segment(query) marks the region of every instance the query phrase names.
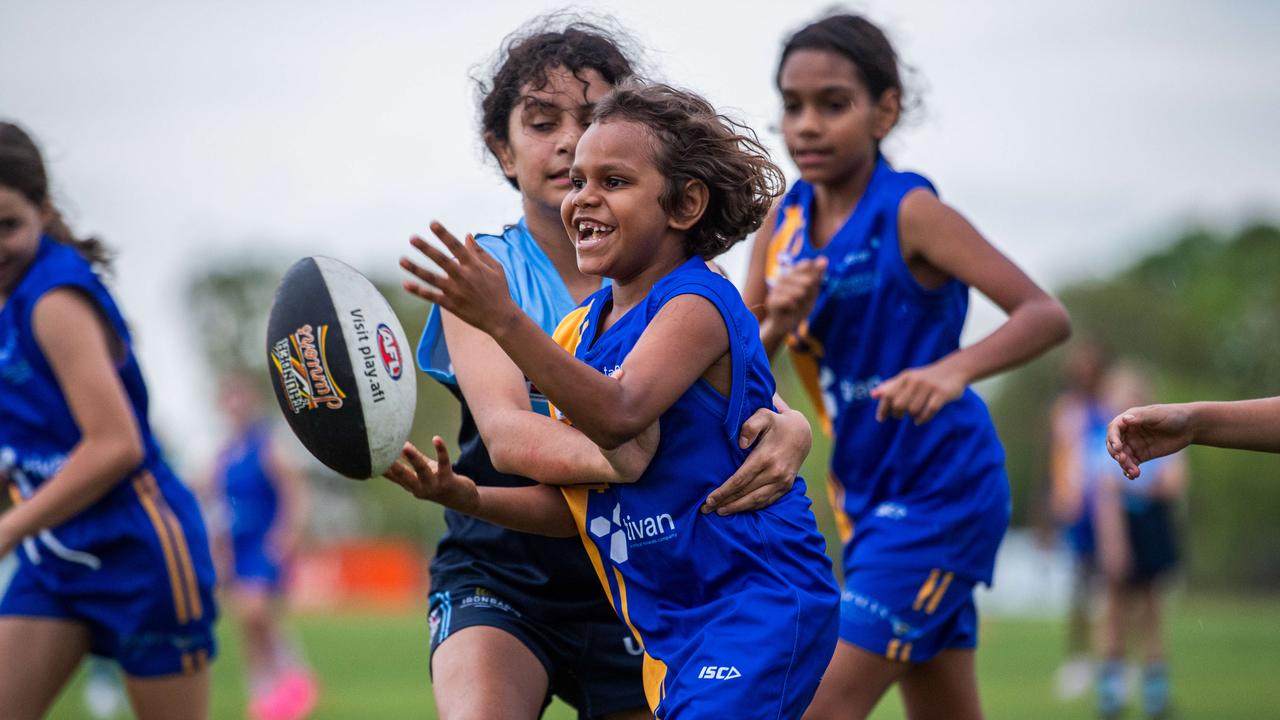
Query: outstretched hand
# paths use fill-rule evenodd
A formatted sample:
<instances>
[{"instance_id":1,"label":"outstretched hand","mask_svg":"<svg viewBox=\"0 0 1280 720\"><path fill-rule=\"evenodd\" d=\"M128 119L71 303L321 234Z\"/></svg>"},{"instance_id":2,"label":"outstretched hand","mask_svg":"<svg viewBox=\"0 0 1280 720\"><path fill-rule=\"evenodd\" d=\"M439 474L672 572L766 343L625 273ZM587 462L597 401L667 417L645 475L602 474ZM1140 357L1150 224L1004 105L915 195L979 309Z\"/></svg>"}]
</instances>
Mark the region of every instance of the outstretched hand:
<instances>
[{"instance_id":1,"label":"outstretched hand","mask_svg":"<svg viewBox=\"0 0 1280 720\"><path fill-rule=\"evenodd\" d=\"M410 244L440 267L444 274L434 272L413 262L407 257L401 257L400 266L422 282L407 280L402 284L405 290L437 305L469 324L491 335L518 316L520 312L510 297L503 268L468 234L464 242L457 240L442 224L433 221L429 227L453 256L435 247L419 236L411 237Z\"/></svg>"},{"instance_id":2,"label":"outstretched hand","mask_svg":"<svg viewBox=\"0 0 1280 720\"><path fill-rule=\"evenodd\" d=\"M964 393L967 383L959 374L948 370L941 361L924 367L907 369L872 389L870 394L871 398L879 401L876 410L876 420L882 422L890 417L900 419L904 416L910 416L916 425L921 425L931 420L944 405L960 397Z\"/></svg>"},{"instance_id":3,"label":"outstretched hand","mask_svg":"<svg viewBox=\"0 0 1280 720\"><path fill-rule=\"evenodd\" d=\"M1119 465L1127 478L1133 479L1141 476L1140 463L1176 452L1188 446L1193 438L1190 414L1184 405L1166 404L1130 408L1112 420L1107 427L1107 450Z\"/></svg>"},{"instance_id":4,"label":"outstretched hand","mask_svg":"<svg viewBox=\"0 0 1280 720\"><path fill-rule=\"evenodd\" d=\"M462 512L467 512L479 503L479 494L476 484L468 476L454 474L446 447L442 438L435 436L432 440L436 453L436 460L429 460L413 444L406 442L402 451L402 457L408 464L396 461L382 475L420 499L428 500Z\"/></svg>"}]
</instances>

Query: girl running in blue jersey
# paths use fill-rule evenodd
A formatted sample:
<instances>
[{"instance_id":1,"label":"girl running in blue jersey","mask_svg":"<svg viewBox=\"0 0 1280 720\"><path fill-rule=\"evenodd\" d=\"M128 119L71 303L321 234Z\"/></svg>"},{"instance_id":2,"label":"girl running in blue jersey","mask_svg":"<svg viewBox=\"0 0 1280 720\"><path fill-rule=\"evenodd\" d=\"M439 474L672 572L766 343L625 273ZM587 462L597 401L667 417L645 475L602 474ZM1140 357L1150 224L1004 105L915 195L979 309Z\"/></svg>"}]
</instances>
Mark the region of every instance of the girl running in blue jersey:
<instances>
[{"instance_id":1,"label":"girl running in blue jersey","mask_svg":"<svg viewBox=\"0 0 1280 720\"><path fill-rule=\"evenodd\" d=\"M446 514L449 531L440 543L431 566L431 665L434 694L442 718L469 717L536 718L553 693L578 709L581 719L649 717L641 680L641 650L605 598L580 540L520 533L449 509ZM478 236L477 241L506 270L507 295L548 334L582 299L601 288L601 278L579 271L571 242L560 219L560 204L570 188L569 169L595 103L618 82L633 74L633 64L616 32L562 15L536 20L504 40L492 73L479 85L483 139L510 183L520 191L523 217L499 234ZM546 400L492 339L446 312L433 307L417 352L420 366L454 393L463 408L456 470L482 485L507 487L610 479L614 471L585 436L550 418ZM739 471L710 496L722 512L739 512L765 506L787 491L810 446L809 426L800 413L760 410L742 425L742 444L756 447Z\"/></svg>"},{"instance_id":2,"label":"girl running in blue jersey","mask_svg":"<svg viewBox=\"0 0 1280 720\"><path fill-rule=\"evenodd\" d=\"M229 374L220 384L219 405L232 431L217 456L209 483L226 518L226 527L213 539L221 574L226 582L241 634L251 720L299 720L311 715L320 689L285 626L285 585L288 571L305 536L311 496L306 478L289 463L274 437L272 426L264 415L254 385L247 374Z\"/></svg>"},{"instance_id":3,"label":"girl running in blue jersey","mask_svg":"<svg viewBox=\"0 0 1280 720\"><path fill-rule=\"evenodd\" d=\"M892 683L899 682L910 718L975 718L981 715L974 669L977 623L971 592L977 583L990 583L995 554L1008 522L1009 496L1002 449L985 406L968 384L1034 358L1069 335L1069 320L1062 307L989 243L960 214L941 202L927 179L893 169L879 149L898 119L903 97L895 53L880 29L862 17L838 14L805 27L786 41L775 80L783 100L783 140L801 174L756 238L745 296L760 318L763 343L771 353L785 340L834 440L828 485L843 539L846 585L842 600L839 646L807 718L865 718ZM973 346L958 348L972 285L1010 315L1004 325Z\"/></svg>"},{"instance_id":4,"label":"girl running in blue jersey","mask_svg":"<svg viewBox=\"0 0 1280 720\"><path fill-rule=\"evenodd\" d=\"M626 86L601 99L577 149L561 214L582 272L613 279L562 320L553 341L510 300L502 267L473 239L461 244L437 223L432 227L454 258L417 239L415 245L445 271L441 275L404 263L428 287L406 282L406 287L492 337L567 419L600 449L589 450L581 463L626 447L657 421L661 436L653 458L637 481L557 489L550 487L486 488L452 472L438 437L434 464L407 445L405 456L416 472L397 464L389 475L418 495L492 521L549 534L579 534L606 594L643 649L646 697L657 718L794 718L807 706L834 646L838 596L802 480L763 511L724 516L705 512L705 497L746 460L738 429L748 415L773 405L774 385L755 322L734 287L705 264L758 227L783 179L757 142L695 95L663 86Z\"/></svg>"},{"instance_id":5,"label":"girl running in blue jersey","mask_svg":"<svg viewBox=\"0 0 1280 720\"><path fill-rule=\"evenodd\" d=\"M204 527L193 497L166 465L147 421L147 394L122 315L91 266L106 264L102 244L73 237L51 202L43 161L32 139L18 126L0 122L0 477L16 504L0 516L0 557L15 550L20 566L0 601L0 715L17 720L42 717L86 652L115 659L126 674L126 688L137 717L144 719L207 718L210 662L214 653L213 571Z\"/></svg>"}]
</instances>

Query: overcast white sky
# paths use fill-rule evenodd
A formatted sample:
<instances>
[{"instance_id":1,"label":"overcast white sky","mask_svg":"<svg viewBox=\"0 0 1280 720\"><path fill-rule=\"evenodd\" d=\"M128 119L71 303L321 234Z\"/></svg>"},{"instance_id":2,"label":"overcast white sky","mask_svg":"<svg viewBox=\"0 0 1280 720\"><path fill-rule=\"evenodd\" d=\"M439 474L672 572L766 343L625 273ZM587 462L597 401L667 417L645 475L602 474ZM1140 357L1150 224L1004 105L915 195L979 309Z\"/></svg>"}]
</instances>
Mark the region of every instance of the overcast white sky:
<instances>
[{"instance_id":1,"label":"overcast white sky","mask_svg":"<svg viewBox=\"0 0 1280 720\"><path fill-rule=\"evenodd\" d=\"M367 272L391 272L407 238L435 217L459 231L496 229L519 214L518 198L484 157L477 137L470 69L489 58L503 36L552 4L502 0L479 2L28 2L3 0L0 11L0 116L26 125L43 145L60 200L74 227L104 236L119 252L115 289L138 335L159 426L194 422L191 403L206 407L213 394L199 359L187 349L199 329L188 326L181 302L185 278L208 259L258 251L268 241L278 256L334 255ZM1188 220L1231 229L1246 219L1280 217L1280 4L1262 0L1221 2L1067 0L964 3L912 1L857 3L888 30L923 97L923 108L893 135L885 150L899 167L920 170L996 244L1048 286L1113 271L1163 241ZM745 0L719 3L652 0L579 6L615 18L640 40L659 78L697 90L754 125L783 160L780 138L769 130L779 109L771 81L783 36L819 14L826 3ZM1000 316L978 302L969 335L990 329ZM745 257L740 247L725 262L740 277ZM190 454L207 452L209 442L197 438Z\"/></svg>"}]
</instances>

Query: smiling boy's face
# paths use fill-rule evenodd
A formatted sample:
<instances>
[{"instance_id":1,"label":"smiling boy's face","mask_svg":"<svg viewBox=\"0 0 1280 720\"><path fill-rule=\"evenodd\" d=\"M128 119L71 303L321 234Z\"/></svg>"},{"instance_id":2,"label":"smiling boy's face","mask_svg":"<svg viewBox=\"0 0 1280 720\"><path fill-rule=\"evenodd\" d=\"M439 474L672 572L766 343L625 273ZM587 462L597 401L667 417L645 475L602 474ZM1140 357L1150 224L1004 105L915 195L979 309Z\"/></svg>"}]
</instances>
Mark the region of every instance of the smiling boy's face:
<instances>
[{"instance_id":1,"label":"smiling boy's face","mask_svg":"<svg viewBox=\"0 0 1280 720\"><path fill-rule=\"evenodd\" d=\"M561 207L561 218L576 248L578 267L583 273L627 281L654 264L655 257L682 252L680 233L671 233L671 220L658 201L665 188L665 179L653 162L656 139L645 125L625 120L607 120L592 125L581 137L570 176L572 186Z\"/></svg>"}]
</instances>

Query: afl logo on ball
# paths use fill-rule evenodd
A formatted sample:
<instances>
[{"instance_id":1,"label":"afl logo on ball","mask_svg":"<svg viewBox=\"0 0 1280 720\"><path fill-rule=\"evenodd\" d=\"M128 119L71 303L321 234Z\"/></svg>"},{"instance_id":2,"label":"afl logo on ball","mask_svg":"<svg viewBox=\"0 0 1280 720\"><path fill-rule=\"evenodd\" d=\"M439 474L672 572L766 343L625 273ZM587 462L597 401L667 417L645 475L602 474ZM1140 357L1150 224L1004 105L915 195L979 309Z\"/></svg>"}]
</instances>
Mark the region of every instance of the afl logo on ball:
<instances>
[{"instance_id":1,"label":"afl logo on ball","mask_svg":"<svg viewBox=\"0 0 1280 720\"><path fill-rule=\"evenodd\" d=\"M390 377L397 380L401 377L403 366L398 342L392 330L385 324L379 324L377 331L378 345L382 361Z\"/></svg>"}]
</instances>

